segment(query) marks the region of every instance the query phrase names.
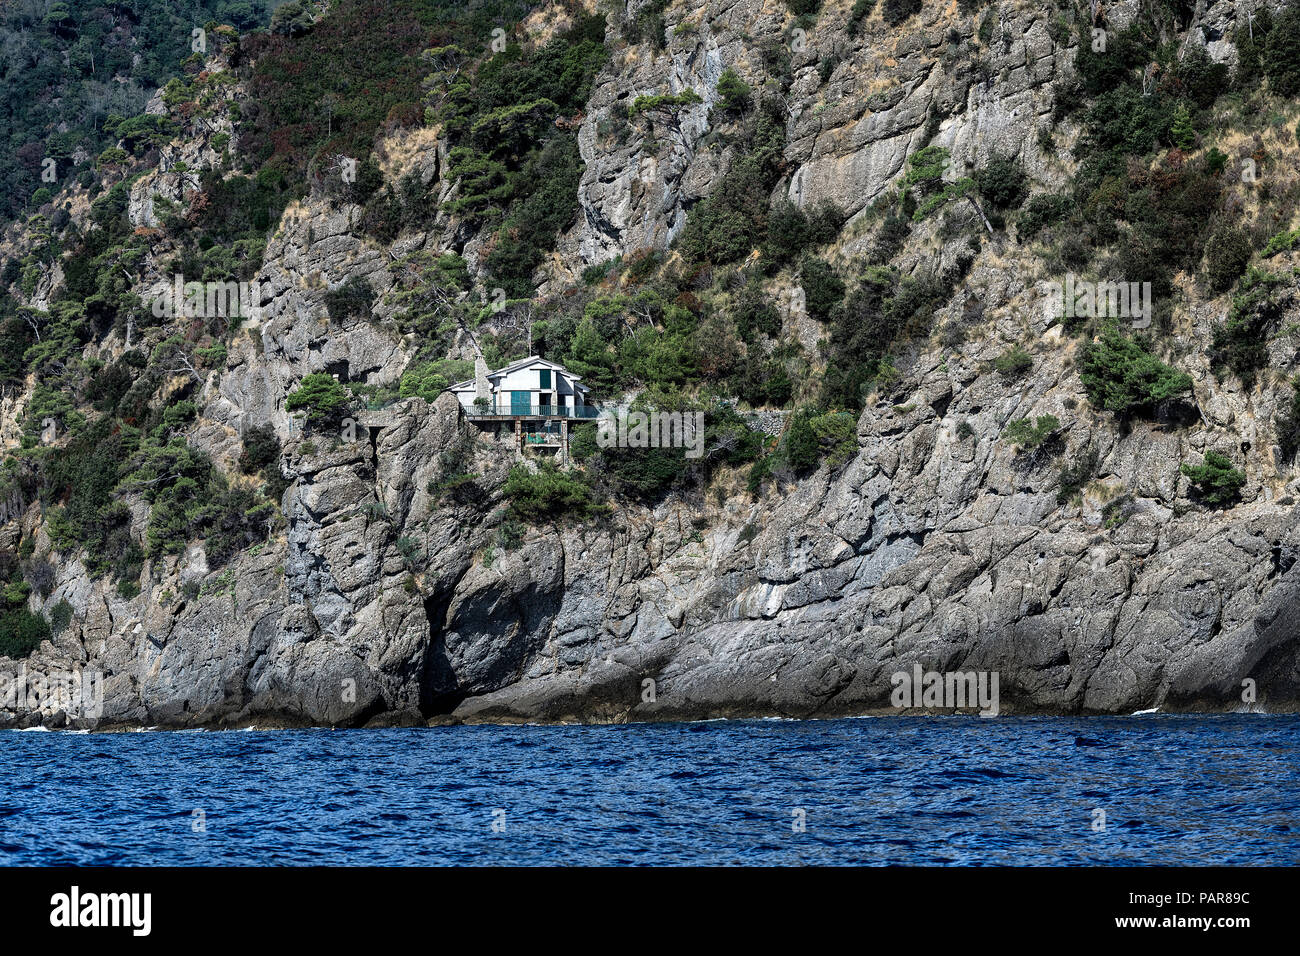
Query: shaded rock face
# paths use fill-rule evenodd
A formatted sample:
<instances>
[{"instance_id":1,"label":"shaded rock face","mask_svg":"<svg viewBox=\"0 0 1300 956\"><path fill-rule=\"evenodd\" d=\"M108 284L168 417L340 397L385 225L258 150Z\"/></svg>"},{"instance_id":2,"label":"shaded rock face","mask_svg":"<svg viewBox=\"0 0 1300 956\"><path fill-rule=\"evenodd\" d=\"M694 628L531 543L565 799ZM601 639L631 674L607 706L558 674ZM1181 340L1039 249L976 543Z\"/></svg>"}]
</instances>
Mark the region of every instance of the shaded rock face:
<instances>
[{"instance_id":1,"label":"shaded rock face","mask_svg":"<svg viewBox=\"0 0 1300 956\"><path fill-rule=\"evenodd\" d=\"M291 430L284 397L304 374L322 370L372 385L397 380L409 358L383 304L393 256L417 248L448 249L448 236L406 236L387 249L356 232L358 209L312 200L286 211L260 269L262 319L235 338L224 368L204 382L202 423L190 440L221 462L233 462L248 423L273 423L283 440L285 532L211 573L202 550L148 563L139 597L127 598L54 549L37 513L15 514L57 574L42 609L66 599L74 619L21 666L30 674L101 672L104 702L94 715L0 698L0 725L117 726L354 725L452 720L656 720L749 715L834 716L890 709L893 674L908 670L997 672L1003 713L1129 713L1143 709L1300 709L1300 485L1275 458L1272 399L1215 378L1198 350L1220 315L1200 309L1175 336L1196 391L1186 412L1200 427L1069 413L1085 404L1069 340L1039 307L1034 275L978 263L935 327L977 301L988 317L982 334L956 346L920 346L900 364L901 378L859 417L857 456L758 498L685 495L651 507L622 503L600 523L529 526L517 547L502 548L503 485L513 460L507 447L483 439L473 445L470 490L443 496L444 451L470 430L450 394L359 415L354 441ZM848 4L827 3L801 50L790 50L787 176L776 192L804 205L827 199L856 214L890 187L935 116L935 142L974 164L996 152L1017 156L1040 189L1065 175L1037 140L1073 52L1048 36L1048 13L1003 4L987 43L988 71L945 59L951 29L967 40L980 22L928 3L906 32L847 34ZM578 221L559 246L557 284L590 265L645 247L664 248L736 157L708 136L719 75L730 66L757 88L772 75L755 52L766 41L787 44L792 17L778 0L719 0L689 13L670 6L664 51L641 44L610 64L598 80L578 137L585 162ZM1178 466L1229 449L1248 475L1241 504L1225 512L1199 506ZM655 127L614 146L601 124L640 95L689 90L703 99ZM330 326L321 296L350 278L365 278L377 294L376 321ZM1018 453L997 438L1010 420L1049 413L1067 423L1050 453ZM180 173L161 171L132 192L132 220L150 225L154 196L184 199ZM1010 384L989 367L1009 341L1036 342L1033 372ZM1060 468L1095 452L1094 480L1075 500L1057 501ZM1236 13L1222 2L1205 14L1205 28L1229 37ZM192 169L204 158L198 145L178 152ZM135 507L134 532L142 532L147 509ZM947 266L959 243L937 250Z\"/></svg>"}]
</instances>

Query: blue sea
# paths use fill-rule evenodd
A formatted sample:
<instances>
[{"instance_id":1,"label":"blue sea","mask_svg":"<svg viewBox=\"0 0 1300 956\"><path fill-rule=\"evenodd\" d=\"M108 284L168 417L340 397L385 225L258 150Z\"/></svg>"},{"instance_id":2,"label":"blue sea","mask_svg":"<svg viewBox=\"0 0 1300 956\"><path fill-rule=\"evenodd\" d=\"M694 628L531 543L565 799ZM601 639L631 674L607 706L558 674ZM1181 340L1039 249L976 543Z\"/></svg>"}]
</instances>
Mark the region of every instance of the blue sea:
<instances>
[{"instance_id":1,"label":"blue sea","mask_svg":"<svg viewBox=\"0 0 1300 956\"><path fill-rule=\"evenodd\" d=\"M823 721L733 721L617 726L464 726L412 729L114 733L0 732L0 865L479 865L483 864L706 865L1292 865L1300 863L1300 716L1143 716L1125 718L889 717Z\"/></svg>"}]
</instances>

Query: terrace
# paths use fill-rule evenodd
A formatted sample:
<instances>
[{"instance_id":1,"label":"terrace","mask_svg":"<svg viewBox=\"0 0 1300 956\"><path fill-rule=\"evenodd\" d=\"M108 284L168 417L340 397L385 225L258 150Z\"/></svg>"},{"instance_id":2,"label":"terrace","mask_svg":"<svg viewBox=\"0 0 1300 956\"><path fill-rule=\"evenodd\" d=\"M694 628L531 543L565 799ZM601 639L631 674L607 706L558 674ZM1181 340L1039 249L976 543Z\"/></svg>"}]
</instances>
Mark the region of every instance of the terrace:
<instances>
[{"instance_id":1,"label":"terrace","mask_svg":"<svg viewBox=\"0 0 1300 956\"><path fill-rule=\"evenodd\" d=\"M600 413L599 408L589 405L575 407L551 405L534 405L512 402L508 403L472 404L464 407L466 416L475 420L488 421L499 421L521 419L549 419L553 418L574 419L596 419Z\"/></svg>"}]
</instances>

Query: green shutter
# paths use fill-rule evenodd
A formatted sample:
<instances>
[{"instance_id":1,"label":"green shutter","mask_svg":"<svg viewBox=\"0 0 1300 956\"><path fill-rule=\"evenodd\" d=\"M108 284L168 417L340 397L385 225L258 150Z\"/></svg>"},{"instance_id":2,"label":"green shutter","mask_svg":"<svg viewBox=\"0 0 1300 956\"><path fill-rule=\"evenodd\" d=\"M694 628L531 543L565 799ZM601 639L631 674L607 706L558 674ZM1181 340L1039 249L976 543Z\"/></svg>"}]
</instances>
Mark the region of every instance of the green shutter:
<instances>
[{"instance_id":1,"label":"green shutter","mask_svg":"<svg viewBox=\"0 0 1300 956\"><path fill-rule=\"evenodd\" d=\"M551 370L547 369L542 369L540 372L540 388L545 389L549 389L551 386Z\"/></svg>"}]
</instances>

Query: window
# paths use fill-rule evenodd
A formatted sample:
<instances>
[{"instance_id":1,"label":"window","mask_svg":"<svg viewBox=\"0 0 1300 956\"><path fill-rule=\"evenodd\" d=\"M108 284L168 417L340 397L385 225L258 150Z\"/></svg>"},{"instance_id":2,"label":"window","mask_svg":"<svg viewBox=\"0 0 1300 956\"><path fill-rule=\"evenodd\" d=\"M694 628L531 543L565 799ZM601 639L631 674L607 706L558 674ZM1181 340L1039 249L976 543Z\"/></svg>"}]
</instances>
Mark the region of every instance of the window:
<instances>
[{"instance_id":1,"label":"window","mask_svg":"<svg viewBox=\"0 0 1300 956\"><path fill-rule=\"evenodd\" d=\"M540 379L540 389L549 389L551 386L551 370L547 369L543 369L539 371Z\"/></svg>"}]
</instances>

